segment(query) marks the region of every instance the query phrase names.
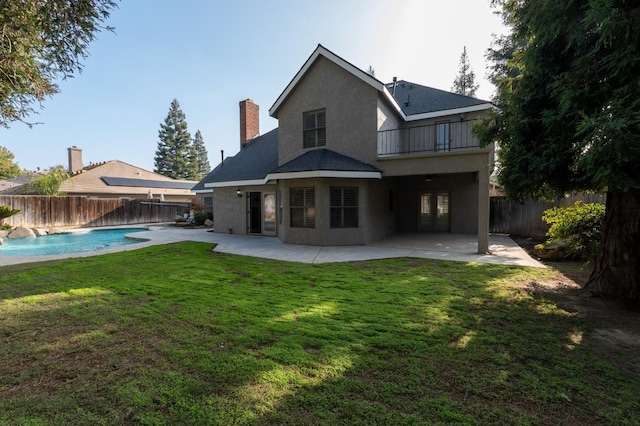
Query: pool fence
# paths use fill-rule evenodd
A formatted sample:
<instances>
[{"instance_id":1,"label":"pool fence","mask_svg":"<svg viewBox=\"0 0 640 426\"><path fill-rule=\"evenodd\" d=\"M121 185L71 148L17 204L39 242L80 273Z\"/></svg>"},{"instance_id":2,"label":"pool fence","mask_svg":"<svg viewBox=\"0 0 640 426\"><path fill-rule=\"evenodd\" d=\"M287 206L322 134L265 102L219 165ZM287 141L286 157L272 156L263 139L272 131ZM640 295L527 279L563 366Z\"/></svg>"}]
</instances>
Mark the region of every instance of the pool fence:
<instances>
[{"instance_id":1,"label":"pool fence","mask_svg":"<svg viewBox=\"0 0 640 426\"><path fill-rule=\"evenodd\" d=\"M113 226L152 223L173 222L176 216L183 216L189 209L189 203L162 202L153 202L148 200L130 199L97 199L84 197L12 195L0 195L0 205L10 205L13 209L17 209L21 212L4 220L12 226L36 228L65 227L92 227Z\"/></svg>"}]
</instances>

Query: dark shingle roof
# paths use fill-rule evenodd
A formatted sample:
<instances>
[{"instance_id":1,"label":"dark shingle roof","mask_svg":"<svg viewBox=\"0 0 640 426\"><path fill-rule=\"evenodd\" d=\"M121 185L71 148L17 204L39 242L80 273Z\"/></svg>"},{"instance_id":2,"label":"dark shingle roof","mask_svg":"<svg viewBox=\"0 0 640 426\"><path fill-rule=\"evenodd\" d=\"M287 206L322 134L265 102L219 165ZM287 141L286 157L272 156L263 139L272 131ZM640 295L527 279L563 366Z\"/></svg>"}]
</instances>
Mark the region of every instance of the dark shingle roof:
<instances>
[{"instance_id":1,"label":"dark shingle roof","mask_svg":"<svg viewBox=\"0 0 640 426\"><path fill-rule=\"evenodd\" d=\"M394 97L406 115L413 115L467 107L485 104L489 104L490 102L429 87L402 80L398 80L396 85ZM388 90L393 93L393 83L386 84Z\"/></svg>"},{"instance_id":2,"label":"dark shingle roof","mask_svg":"<svg viewBox=\"0 0 640 426\"><path fill-rule=\"evenodd\" d=\"M102 176L101 179L109 186L145 187L155 188L176 189L191 189L193 185L193 182L177 181L169 181L145 179L127 178Z\"/></svg>"},{"instance_id":3,"label":"dark shingle roof","mask_svg":"<svg viewBox=\"0 0 640 426\"><path fill-rule=\"evenodd\" d=\"M308 171L318 170L368 172L379 172L380 170L375 167L363 162L327 149L316 149L307 152L275 169L272 173L286 173Z\"/></svg>"},{"instance_id":4,"label":"dark shingle roof","mask_svg":"<svg viewBox=\"0 0 640 426\"><path fill-rule=\"evenodd\" d=\"M253 139L233 157L228 157L197 184L193 187L193 191L205 189L205 184L209 183L235 181L264 179L269 172L278 166L278 130L277 128L265 134L257 137Z\"/></svg>"},{"instance_id":5,"label":"dark shingle roof","mask_svg":"<svg viewBox=\"0 0 640 426\"><path fill-rule=\"evenodd\" d=\"M207 180L209 179L216 174L219 168L223 166L223 165L224 164L220 163L210 172L192 188L192 191L200 191L205 190L210 191L210 188L205 188L204 184L210 181ZM230 156L223 160L225 165L235 157L231 156Z\"/></svg>"}]
</instances>

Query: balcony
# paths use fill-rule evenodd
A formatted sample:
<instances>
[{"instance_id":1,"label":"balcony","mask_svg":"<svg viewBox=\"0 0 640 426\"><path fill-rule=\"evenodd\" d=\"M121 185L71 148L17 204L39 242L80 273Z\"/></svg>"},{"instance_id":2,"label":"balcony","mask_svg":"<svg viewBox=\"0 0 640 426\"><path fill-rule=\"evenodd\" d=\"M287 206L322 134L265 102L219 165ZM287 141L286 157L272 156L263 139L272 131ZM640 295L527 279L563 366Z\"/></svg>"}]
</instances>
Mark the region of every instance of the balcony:
<instances>
[{"instance_id":1,"label":"balcony","mask_svg":"<svg viewBox=\"0 0 640 426\"><path fill-rule=\"evenodd\" d=\"M380 131L378 132L377 151L378 156L439 152L447 152L480 148L479 140L471 133L473 120L464 120L439 123L427 125Z\"/></svg>"}]
</instances>

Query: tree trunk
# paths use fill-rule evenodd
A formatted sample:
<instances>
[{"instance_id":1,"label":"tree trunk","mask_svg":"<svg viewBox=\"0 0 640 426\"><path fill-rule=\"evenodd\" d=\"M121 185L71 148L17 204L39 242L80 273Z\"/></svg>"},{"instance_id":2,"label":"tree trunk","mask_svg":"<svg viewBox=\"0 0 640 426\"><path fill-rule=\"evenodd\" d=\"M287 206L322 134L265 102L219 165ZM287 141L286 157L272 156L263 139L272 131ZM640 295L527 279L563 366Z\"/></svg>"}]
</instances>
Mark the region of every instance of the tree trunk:
<instances>
[{"instance_id":1,"label":"tree trunk","mask_svg":"<svg viewBox=\"0 0 640 426\"><path fill-rule=\"evenodd\" d=\"M600 248L593 270L588 281L585 286L585 290L590 291L593 295L614 298L622 301L634 310L640 310L640 189L626 192L611 191L607 192L606 210L602 232L602 236Z\"/></svg>"}]
</instances>

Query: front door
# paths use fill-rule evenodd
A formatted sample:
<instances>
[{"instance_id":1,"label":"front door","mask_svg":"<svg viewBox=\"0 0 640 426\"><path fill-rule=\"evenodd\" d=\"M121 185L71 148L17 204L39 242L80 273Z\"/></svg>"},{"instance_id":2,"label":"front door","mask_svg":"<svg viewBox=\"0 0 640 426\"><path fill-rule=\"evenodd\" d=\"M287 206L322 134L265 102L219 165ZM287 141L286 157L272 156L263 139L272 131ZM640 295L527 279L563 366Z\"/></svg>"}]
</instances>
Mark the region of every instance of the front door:
<instances>
[{"instance_id":1,"label":"front door","mask_svg":"<svg viewBox=\"0 0 640 426\"><path fill-rule=\"evenodd\" d=\"M449 193L442 191L430 191L419 193L418 231L423 232L450 232L450 214Z\"/></svg>"},{"instance_id":2,"label":"front door","mask_svg":"<svg viewBox=\"0 0 640 426\"><path fill-rule=\"evenodd\" d=\"M247 196L247 227L248 233L255 234L272 235L276 235L276 197L275 192L249 192Z\"/></svg>"},{"instance_id":3,"label":"front door","mask_svg":"<svg viewBox=\"0 0 640 426\"><path fill-rule=\"evenodd\" d=\"M261 201L261 192L249 192L247 199L247 205L248 233L256 233L260 234L262 230L261 226L262 224L262 216L261 212L262 208Z\"/></svg>"}]
</instances>

